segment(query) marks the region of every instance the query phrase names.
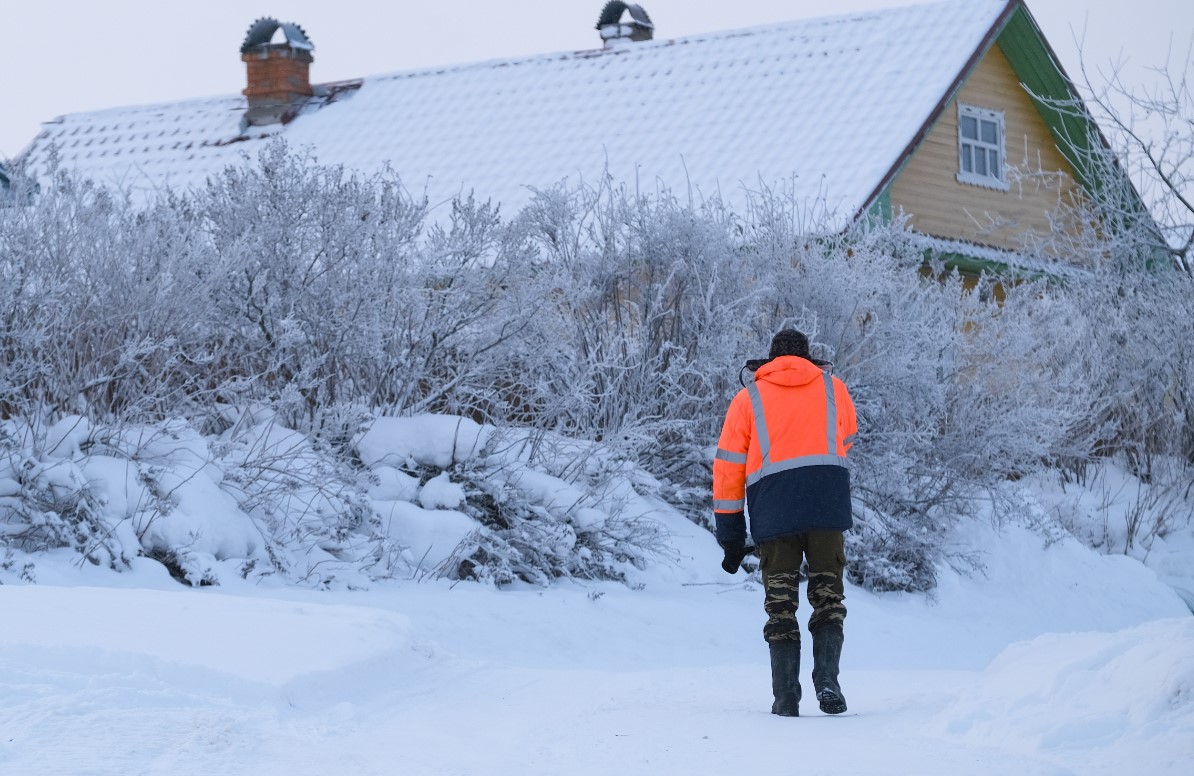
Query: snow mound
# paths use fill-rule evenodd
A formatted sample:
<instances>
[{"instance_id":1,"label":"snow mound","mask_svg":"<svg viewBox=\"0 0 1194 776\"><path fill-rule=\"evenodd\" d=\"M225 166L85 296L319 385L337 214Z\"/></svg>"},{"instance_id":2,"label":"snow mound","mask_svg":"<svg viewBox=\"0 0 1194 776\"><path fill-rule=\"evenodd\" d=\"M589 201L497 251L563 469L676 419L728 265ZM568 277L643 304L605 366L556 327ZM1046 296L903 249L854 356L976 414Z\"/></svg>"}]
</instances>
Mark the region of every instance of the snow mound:
<instances>
[{"instance_id":1,"label":"snow mound","mask_svg":"<svg viewBox=\"0 0 1194 776\"><path fill-rule=\"evenodd\" d=\"M425 483L418 496L420 505L427 509L437 509L441 508L454 509L460 506L465 500L465 492L463 486L452 482L448 472L443 472Z\"/></svg>"},{"instance_id":2,"label":"snow mound","mask_svg":"<svg viewBox=\"0 0 1194 776\"><path fill-rule=\"evenodd\" d=\"M941 713L943 731L972 741L1030 753L1050 753L1059 756L1078 751L1088 757L1091 750L1123 751L1122 743L1132 742L1133 761L1122 763L1126 772L1145 773L1166 770L1176 761L1194 762L1194 618L1158 620L1112 633L1054 633L1009 646L992 663L973 688ZM1141 762L1140 754L1156 751L1157 762Z\"/></svg>"}]
</instances>

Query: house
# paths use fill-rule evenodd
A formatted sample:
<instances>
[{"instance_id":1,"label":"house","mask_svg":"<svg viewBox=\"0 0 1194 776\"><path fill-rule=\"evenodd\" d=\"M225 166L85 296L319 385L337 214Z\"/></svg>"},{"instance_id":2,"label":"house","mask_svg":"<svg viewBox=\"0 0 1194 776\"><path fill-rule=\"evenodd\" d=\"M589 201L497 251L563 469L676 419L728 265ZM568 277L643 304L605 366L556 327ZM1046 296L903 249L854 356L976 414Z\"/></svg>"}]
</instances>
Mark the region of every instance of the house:
<instances>
[{"instance_id":1,"label":"house","mask_svg":"<svg viewBox=\"0 0 1194 776\"><path fill-rule=\"evenodd\" d=\"M1082 119L1061 115L1033 97L1072 99L1077 95L1023 0L953 0L670 39L656 36L666 26L637 5L614 0L601 8L593 49L394 73L335 83L312 83L315 46L301 26L261 18L250 27L241 49L248 80L240 95L69 114L50 121L25 152L30 170L44 167L54 146L62 164L103 182L148 195L167 186L192 187L275 138L312 150L319 161L372 172L389 165L414 195L426 194L434 206L471 191L512 213L555 184L609 182L646 195L668 190L694 200L716 196L739 208L760 189L776 191L823 216L832 229L864 217L908 214L911 226L938 250L952 251L961 265L975 269L1023 247L1025 234L1046 232L1056 204L1097 184L1082 177L1077 157L1092 134Z\"/></svg>"}]
</instances>

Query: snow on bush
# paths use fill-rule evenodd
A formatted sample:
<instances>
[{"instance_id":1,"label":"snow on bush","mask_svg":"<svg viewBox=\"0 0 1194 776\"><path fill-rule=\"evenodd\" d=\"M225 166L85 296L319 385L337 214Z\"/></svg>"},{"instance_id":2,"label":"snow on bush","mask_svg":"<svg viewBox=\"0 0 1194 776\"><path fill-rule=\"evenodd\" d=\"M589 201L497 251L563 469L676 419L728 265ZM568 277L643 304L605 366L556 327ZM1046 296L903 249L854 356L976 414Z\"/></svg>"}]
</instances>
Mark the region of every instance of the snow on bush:
<instances>
[{"instance_id":1,"label":"snow on bush","mask_svg":"<svg viewBox=\"0 0 1194 776\"><path fill-rule=\"evenodd\" d=\"M259 408L241 413L224 410L232 425L220 434L203 436L181 419L150 426L97 427L75 416L41 429L7 420L0 427L0 500L4 545L27 556L67 547L92 562L120 570L138 555L156 559L186 585L214 585L227 573L261 581L270 577L311 586L359 585L383 578L443 578L543 584L562 577L626 580L628 572L679 558L666 525L669 507L649 497L659 483L634 466L618 461L596 444L518 430L501 430L453 416L377 417L352 444L365 466L353 467L336 452L281 424L271 410ZM36 566L16 565L15 556L6 559L5 571L32 578Z\"/></svg>"},{"instance_id":2,"label":"snow on bush","mask_svg":"<svg viewBox=\"0 0 1194 776\"><path fill-rule=\"evenodd\" d=\"M216 584L222 572L257 578L278 574L289 580L327 586L344 574L384 568L388 544L355 476L335 461L319 454L305 437L279 428L267 412L214 437L203 437L185 421L175 420L149 426L93 427L78 418L67 418L45 430L11 421L0 427L0 488L6 496L5 544L26 553L69 547L89 561L119 570L140 554L160 561L181 581L194 585ZM62 425L71 423L73 444L63 444Z\"/></svg>"},{"instance_id":3,"label":"snow on bush","mask_svg":"<svg viewBox=\"0 0 1194 776\"><path fill-rule=\"evenodd\" d=\"M427 573L541 581L559 576L615 576L649 561L659 540L635 499L649 493L708 527L711 451L745 359L764 355L771 333L786 325L800 326L852 391L861 431L851 455L858 530L849 534L852 579L874 589L929 590L950 524L1018 508L998 495L1004 482L1037 476L1087 487L1097 463L1117 456L1133 478L1166 496L1131 518L1161 541L1190 527L1179 519L1194 473L1194 292L1190 276L1141 266L1118 244L1086 246L1085 274L1066 279L959 277L899 222L827 231L816 213L778 192L760 192L740 215L714 199L686 204L665 192L643 197L603 184L543 190L527 208L503 221L494 205L463 196L434 215L390 172L363 177L274 145L195 192L170 192L141 210L107 190L58 171L27 206L0 210L0 417L5 424L0 472L0 536L12 552L62 547L104 566L121 567L131 553L154 552L196 585L225 573L274 574L319 584L400 573L411 563ZM442 513L420 560L402 552L400 529L428 509ZM516 468L487 435L500 427L524 451Z\"/></svg>"},{"instance_id":4,"label":"snow on bush","mask_svg":"<svg viewBox=\"0 0 1194 776\"><path fill-rule=\"evenodd\" d=\"M31 552L55 548L69 548L91 563L115 568L128 562L124 545L130 537L128 530L119 530L106 520L101 497L92 490L85 472L77 463L80 439L91 427L83 418L65 417L49 429L16 420L0 421L0 539L6 547ZM25 565L23 575L29 578L33 566Z\"/></svg>"},{"instance_id":5,"label":"snow on bush","mask_svg":"<svg viewBox=\"0 0 1194 776\"><path fill-rule=\"evenodd\" d=\"M465 491L462 485L452 482L447 472L443 472L424 484L419 493L419 504L426 509L445 508L457 508L465 501Z\"/></svg>"},{"instance_id":6,"label":"snow on bush","mask_svg":"<svg viewBox=\"0 0 1194 776\"><path fill-rule=\"evenodd\" d=\"M388 471L390 462L401 461L424 479L416 497L422 511L398 500L375 501L375 507L408 546L406 558L423 575L508 584L517 581L543 585L557 578L625 579L630 571L679 557L660 514L671 510L646 496L659 484L635 466L621 462L599 445L540 432L482 426L463 418L424 416L413 418L379 418L355 443L363 461L372 461L373 471Z\"/></svg>"},{"instance_id":7,"label":"snow on bush","mask_svg":"<svg viewBox=\"0 0 1194 776\"><path fill-rule=\"evenodd\" d=\"M1059 528L1089 546L1109 554L1121 554L1136 558L1150 567L1183 598L1189 607L1194 611L1194 546L1194 481L1181 474L1186 468L1182 461L1157 457L1151 464L1154 477L1146 479L1131 473L1126 455L1083 467L1082 478L1039 475L1030 480L1042 506L1041 523Z\"/></svg>"},{"instance_id":8,"label":"snow on bush","mask_svg":"<svg viewBox=\"0 0 1194 776\"><path fill-rule=\"evenodd\" d=\"M371 467L384 464L394 467L434 466L443 469L477 454L491 430L467 418L453 416L424 415L415 417L383 417L375 419L353 443L362 463Z\"/></svg>"}]
</instances>

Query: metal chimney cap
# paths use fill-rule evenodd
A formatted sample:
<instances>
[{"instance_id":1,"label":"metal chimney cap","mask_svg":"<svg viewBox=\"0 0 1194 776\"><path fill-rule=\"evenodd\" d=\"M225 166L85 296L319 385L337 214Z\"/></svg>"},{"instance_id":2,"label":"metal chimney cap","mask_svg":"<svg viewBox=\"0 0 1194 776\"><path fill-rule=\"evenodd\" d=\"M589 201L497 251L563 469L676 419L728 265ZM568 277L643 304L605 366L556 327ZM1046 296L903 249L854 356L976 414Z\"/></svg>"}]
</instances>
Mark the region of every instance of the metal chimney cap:
<instances>
[{"instance_id":1,"label":"metal chimney cap","mask_svg":"<svg viewBox=\"0 0 1194 776\"><path fill-rule=\"evenodd\" d=\"M313 50L314 46L300 25L292 23L282 23L272 17L264 17L255 21L249 28L245 39L240 50L242 54L247 53L256 48L269 46L276 31L281 28L287 40L287 44L292 48L298 49Z\"/></svg>"},{"instance_id":2,"label":"metal chimney cap","mask_svg":"<svg viewBox=\"0 0 1194 776\"><path fill-rule=\"evenodd\" d=\"M634 23L639 27L649 30L654 30L654 26L647 12L638 4L624 2L620 0L611 0L604 6L596 26L597 30L610 25L618 25L624 13L628 10Z\"/></svg>"}]
</instances>

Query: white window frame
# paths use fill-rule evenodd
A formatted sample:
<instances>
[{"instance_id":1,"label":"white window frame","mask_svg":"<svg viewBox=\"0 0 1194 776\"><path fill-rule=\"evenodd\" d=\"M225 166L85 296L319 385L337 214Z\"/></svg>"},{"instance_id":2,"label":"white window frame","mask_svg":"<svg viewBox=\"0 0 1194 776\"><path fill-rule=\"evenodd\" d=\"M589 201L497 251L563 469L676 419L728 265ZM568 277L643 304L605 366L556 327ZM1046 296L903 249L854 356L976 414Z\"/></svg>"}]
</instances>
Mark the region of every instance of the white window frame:
<instances>
[{"instance_id":1,"label":"white window frame","mask_svg":"<svg viewBox=\"0 0 1194 776\"><path fill-rule=\"evenodd\" d=\"M1007 173L1004 112L958 102L958 165L957 180L962 183L1005 191L1009 190ZM963 118L973 118L976 122L978 138L963 137ZM997 135L993 143L982 139L982 128L984 123L995 125ZM990 161L994 153L998 168L998 174L992 176ZM977 160L976 151L984 153L981 164ZM978 172L979 167L985 168L985 172ZM968 159L970 168L966 169Z\"/></svg>"}]
</instances>

